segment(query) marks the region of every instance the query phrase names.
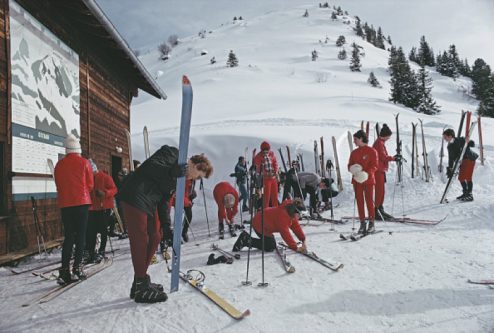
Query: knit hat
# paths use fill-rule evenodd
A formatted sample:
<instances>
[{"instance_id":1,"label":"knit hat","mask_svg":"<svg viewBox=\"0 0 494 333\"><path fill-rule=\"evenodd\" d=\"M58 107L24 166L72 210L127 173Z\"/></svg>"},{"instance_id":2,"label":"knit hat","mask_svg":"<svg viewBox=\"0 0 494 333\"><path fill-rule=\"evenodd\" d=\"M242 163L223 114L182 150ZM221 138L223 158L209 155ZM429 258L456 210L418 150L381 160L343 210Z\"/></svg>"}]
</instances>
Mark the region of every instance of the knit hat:
<instances>
[{"instance_id":1,"label":"knit hat","mask_svg":"<svg viewBox=\"0 0 494 333\"><path fill-rule=\"evenodd\" d=\"M261 144L260 148L262 149L260 150L270 150L270 145L267 141L263 141Z\"/></svg>"},{"instance_id":2,"label":"knit hat","mask_svg":"<svg viewBox=\"0 0 494 333\"><path fill-rule=\"evenodd\" d=\"M93 172L94 173L98 172L98 170L97 166L93 160L91 159L89 159L90 164Z\"/></svg>"},{"instance_id":3,"label":"knit hat","mask_svg":"<svg viewBox=\"0 0 494 333\"><path fill-rule=\"evenodd\" d=\"M388 124L383 124L383 126L380 131L379 136L382 137L388 137L392 135L392 131L390 129L387 125Z\"/></svg>"},{"instance_id":4,"label":"knit hat","mask_svg":"<svg viewBox=\"0 0 494 333\"><path fill-rule=\"evenodd\" d=\"M65 139L64 145L65 145L66 150L66 154L75 153L81 154L82 153L81 146L79 141L73 134L69 134Z\"/></svg>"},{"instance_id":5,"label":"knit hat","mask_svg":"<svg viewBox=\"0 0 494 333\"><path fill-rule=\"evenodd\" d=\"M235 198L233 194L229 193L225 195L223 200L226 208L231 208L233 207L235 202Z\"/></svg>"}]
</instances>

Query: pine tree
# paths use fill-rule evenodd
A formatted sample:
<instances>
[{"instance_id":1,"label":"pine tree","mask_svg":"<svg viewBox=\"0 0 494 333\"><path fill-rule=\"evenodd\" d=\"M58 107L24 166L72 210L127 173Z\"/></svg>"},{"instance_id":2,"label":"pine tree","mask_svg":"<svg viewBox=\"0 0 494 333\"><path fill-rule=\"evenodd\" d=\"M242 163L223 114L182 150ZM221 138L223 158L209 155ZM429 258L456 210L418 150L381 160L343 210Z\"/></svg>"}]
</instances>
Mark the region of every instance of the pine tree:
<instances>
[{"instance_id":1,"label":"pine tree","mask_svg":"<svg viewBox=\"0 0 494 333\"><path fill-rule=\"evenodd\" d=\"M448 53L448 65L447 76L454 77L452 78L457 78L459 75L459 70L458 70L461 65L461 60L460 62L459 56L456 50L455 44L451 44Z\"/></svg>"},{"instance_id":2,"label":"pine tree","mask_svg":"<svg viewBox=\"0 0 494 333\"><path fill-rule=\"evenodd\" d=\"M227 65L227 67L237 67L238 65L238 60L236 56L233 51L234 50L231 50L228 56Z\"/></svg>"},{"instance_id":3,"label":"pine tree","mask_svg":"<svg viewBox=\"0 0 494 333\"><path fill-rule=\"evenodd\" d=\"M391 93L390 100L395 103L400 103L411 108L415 108L418 106L417 85L417 81L414 73L411 69L403 51L401 47L397 49L392 45L390 52L390 57L388 61L391 80L390 81L391 88L390 95Z\"/></svg>"},{"instance_id":4,"label":"pine tree","mask_svg":"<svg viewBox=\"0 0 494 333\"><path fill-rule=\"evenodd\" d=\"M343 46L346 42L346 40L344 36L342 35L340 35L337 40L336 43L337 46L339 47Z\"/></svg>"},{"instance_id":5,"label":"pine tree","mask_svg":"<svg viewBox=\"0 0 494 333\"><path fill-rule=\"evenodd\" d=\"M385 49L384 40L384 36L383 36L381 27L379 27L377 32L377 36L375 40L375 46L382 49Z\"/></svg>"},{"instance_id":6,"label":"pine tree","mask_svg":"<svg viewBox=\"0 0 494 333\"><path fill-rule=\"evenodd\" d=\"M489 92L493 85L493 80L491 76L491 68L483 59L479 58L474 62L472 69L471 77L472 81L472 92L476 97L477 99L482 101L487 99L489 96Z\"/></svg>"},{"instance_id":7,"label":"pine tree","mask_svg":"<svg viewBox=\"0 0 494 333\"><path fill-rule=\"evenodd\" d=\"M379 82L375 76L373 72L370 72L369 77L367 81L371 86L381 88L381 86Z\"/></svg>"},{"instance_id":8,"label":"pine tree","mask_svg":"<svg viewBox=\"0 0 494 333\"><path fill-rule=\"evenodd\" d=\"M339 51L338 55L338 59L343 60L347 59L347 53L345 49L343 49Z\"/></svg>"},{"instance_id":9,"label":"pine tree","mask_svg":"<svg viewBox=\"0 0 494 333\"><path fill-rule=\"evenodd\" d=\"M417 62L417 51L416 47L412 47L412 48L409 54L408 58L410 61Z\"/></svg>"},{"instance_id":10,"label":"pine tree","mask_svg":"<svg viewBox=\"0 0 494 333\"><path fill-rule=\"evenodd\" d=\"M426 69L424 64L422 64L417 76L418 89L417 92L418 101L417 112L426 114L430 115L440 113L440 108L436 104L431 94L432 86L432 80L429 75Z\"/></svg>"},{"instance_id":11,"label":"pine tree","mask_svg":"<svg viewBox=\"0 0 494 333\"><path fill-rule=\"evenodd\" d=\"M422 36L420 40L420 45L417 52L416 61L419 64L423 64L427 66L433 66L435 65L435 61L434 54L432 50L429 46L425 39L425 36Z\"/></svg>"},{"instance_id":12,"label":"pine tree","mask_svg":"<svg viewBox=\"0 0 494 333\"><path fill-rule=\"evenodd\" d=\"M352 56L350 62L350 68L352 72L358 71L359 73L360 71L361 66L360 61L359 50L357 44L353 43L352 44Z\"/></svg>"},{"instance_id":13,"label":"pine tree","mask_svg":"<svg viewBox=\"0 0 494 333\"><path fill-rule=\"evenodd\" d=\"M387 40L390 45L392 45L392 41L390 35L388 35Z\"/></svg>"},{"instance_id":14,"label":"pine tree","mask_svg":"<svg viewBox=\"0 0 494 333\"><path fill-rule=\"evenodd\" d=\"M465 57L464 61L461 66L460 71L459 69L460 74L466 77L470 77L471 75L471 69L468 63L467 57L466 59Z\"/></svg>"},{"instance_id":15,"label":"pine tree","mask_svg":"<svg viewBox=\"0 0 494 333\"><path fill-rule=\"evenodd\" d=\"M436 70L441 74L447 76L449 76L449 72L450 68L449 63L449 59L448 55L446 51L445 51L441 54L443 55L439 54L437 57L436 66Z\"/></svg>"},{"instance_id":16,"label":"pine tree","mask_svg":"<svg viewBox=\"0 0 494 333\"><path fill-rule=\"evenodd\" d=\"M356 25L354 29L356 33L356 35L363 38L364 37L364 33L360 22L360 19L356 19Z\"/></svg>"},{"instance_id":17,"label":"pine tree","mask_svg":"<svg viewBox=\"0 0 494 333\"><path fill-rule=\"evenodd\" d=\"M338 19L337 18L336 12L333 11L331 15L331 18L333 21Z\"/></svg>"},{"instance_id":18,"label":"pine tree","mask_svg":"<svg viewBox=\"0 0 494 333\"><path fill-rule=\"evenodd\" d=\"M477 110L479 115L481 116L488 117L494 117L494 85L486 94L486 96L484 100L480 101L479 106Z\"/></svg>"}]
</instances>

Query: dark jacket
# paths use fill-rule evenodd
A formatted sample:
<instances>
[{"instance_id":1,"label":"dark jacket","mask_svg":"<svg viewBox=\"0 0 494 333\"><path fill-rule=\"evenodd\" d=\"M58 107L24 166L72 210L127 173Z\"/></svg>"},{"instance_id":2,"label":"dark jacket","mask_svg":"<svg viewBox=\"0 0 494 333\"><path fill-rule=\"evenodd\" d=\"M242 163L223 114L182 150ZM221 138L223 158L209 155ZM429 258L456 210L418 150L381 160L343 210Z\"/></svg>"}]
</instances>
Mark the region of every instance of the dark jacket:
<instances>
[{"instance_id":1,"label":"dark jacket","mask_svg":"<svg viewBox=\"0 0 494 333\"><path fill-rule=\"evenodd\" d=\"M235 167L235 172L234 172L236 179L237 184L246 184L247 174L247 167L239 162L238 162Z\"/></svg>"},{"instance_id":2,"label":"dark jacket","mask_svg":"<svg viewBox=\"0 0 494 333\"><path fill-rule=\"evenodd\" d=\"M448 151L448 167L451 168L453 167L456 160L459 159L463 148L465 144L465 137L459 137L455 138L453 142L449 143L447 147ZM470 147L474 147L474 142L470 141L466 149L465 153L463 157L464 161L466 159L475 161L479 157L475 152L471 151Z\"/></svg>"},{"instance_id":3,"label":"dark jacket","mask_svg":"<svg viewBox=\"0 0 494 333\"><path fill-rule=\"evenodd\" d=\"M150 215L154 215L158 204L163 198L170 200L173 190L175 190L177 181L173 173L173 168L177 166L178 160L178 150L177 148L164 145L149 158L126 179L118 195L121 200L135 207L144 211Z\"/></svg>"}]
</instances>

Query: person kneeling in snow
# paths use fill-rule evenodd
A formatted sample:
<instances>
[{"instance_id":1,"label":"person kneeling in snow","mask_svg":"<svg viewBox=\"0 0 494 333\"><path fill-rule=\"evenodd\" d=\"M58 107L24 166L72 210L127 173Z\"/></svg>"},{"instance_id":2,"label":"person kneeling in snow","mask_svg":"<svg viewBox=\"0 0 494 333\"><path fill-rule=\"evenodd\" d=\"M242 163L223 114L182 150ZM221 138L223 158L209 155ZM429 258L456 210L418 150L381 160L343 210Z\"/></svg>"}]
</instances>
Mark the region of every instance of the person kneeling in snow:
<instances>
[{"instance_id":1,"label":"person kneeling in snow","mask_svg":"<svg viewBox=\"0 0 494 333\"><path fill-rule=\"evenodd\" d=\"M290 249L300 252L306 252L305 235L299 223L300 211L305 209L303 202L299 199L285 201L279 206L264 209L264 250L270 252L276 250L276 242L273 233L278 232ZM262 212L258 212L253 219L252 226L259 238L253 238L245 231L242 232L233 247L232 252L239 252L243 247L251 245L253 248L262 249L262 236L263 232L262 223ZM298 247L290 232L290 228L294 232L298 239L302 241L302 245Z\"/></svg>"}]
</instances>

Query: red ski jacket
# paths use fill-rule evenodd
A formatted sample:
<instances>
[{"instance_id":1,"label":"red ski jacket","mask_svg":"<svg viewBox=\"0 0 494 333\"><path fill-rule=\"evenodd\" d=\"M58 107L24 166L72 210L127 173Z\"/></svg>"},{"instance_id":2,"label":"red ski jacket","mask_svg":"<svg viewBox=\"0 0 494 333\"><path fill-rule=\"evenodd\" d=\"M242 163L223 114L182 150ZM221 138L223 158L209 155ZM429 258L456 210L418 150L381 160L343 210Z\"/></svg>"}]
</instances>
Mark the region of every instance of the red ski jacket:
<instances>
[{"instance_id":1,"label":"red ski jacket","mask_svg":"<svg viewBox=\"0 0 494 333\"><path fill-rule=\"evenodd\" d=\"M218 218L220 223L226 218L231 222L238 212L238 207L239 197L237 192L231 184L227 182L219 182L215 187L213 191L213 195L216 202L218 206ZM224 203L224 196L227 194L232 194L235 198L235 202L232 208L225 208Z\"/></svg>"},{"instance_id":2,"label":"red ski jacket","mask_svg":"<svg viewBox=\"0 0 494 333\"><path fill-rule=\"evenodd\" d=\"M91 211L95 211L109 209L114 208L114 197L117 192L117 188L111 176L106 173L102 171L98 171L94 176L94 187L91 193L92 206L90 208ZM104 196L105 197L101 198L96 195L98 190L104 192Z\"/></svg>"},{"instance_id":3,"label":"red ski jacket","mask_svg":"<svg viewBox=\"0 0 494 333\"><path fill-rule=\"evenodd\" d=\"M375 185L375 179L374 174L377 169L378 157L377 152L374 148L367 146L359 147L351 152L348 164L348 171L351 165L357 164L361 165L364 171L368 173L368 178L363 184ZM352 184L357 184L357 182L352 178Z\"/></svg>"},{"instance_id":4,"label":"red ski jacket","mask_svg":"<svg viewBox=\"0 0 494 333\"><path fill-rule=\"evenodd\" d=\"M193 181L195 181L191 179L186 179L185 185L184 200L184 207L192 207L193 203L192 201L195 196L195 190L191 191ZM170 200L170 206L175 206L175 203L176 195L174 192Z\"/></svg>"},{"instance_id":5,"label":"red ski jacket","mask_svg":"<svg viewBox=\"0 0 494 333\"><path fill-rule=\"evenodd\" d=\"M93 188L93 173L89 161L76 153L70 153L57 163L54 172L55 179L58 195L58 204L60 208L85 205L91 205L91 200L90 193Z\"/></svg>"},{"instance_id":6,"label":"red ski jacket","mask_svg":"<svg viewBox=\"0 0 494 333\"><path fill-rule=\"evenodd\" d=\"M280 206L267 208L264 209L264 232L265 236L272 237L274 232L278 232L290 249L297 251L297 245L290 232L290 228L301 242L305 241L305 235L301 227L297 218L293 218L288 214L285 203ZM257 233L262 234L262 213L258 211L253 220L253 227Z\"/></svg>"},{"instance_id":7,"label":"red ski jacket","mask_svg":"<svg viewBox=\"0 0 494 333\"><path fill-rule=\"evenodd\" d=\"M265 171L263 168L263 177L268 178L273 178L278 173L279 169L277 162L276 157L273 151L269 151L268 153L268 157L272 168L271 172ZM264 161L264 154L261 150L254 158L253 164L255 167L256 173L260 174L261 170L262 165L263 167Z\"/></svg>"},{"instance_id":8,"label":"red ski jacket","mask_svg":"<svg viewBox=\"0 0 494 333\"><path fill-rule=\"evenodd\" d=\"M379 138L374 142L373 147L377 152L378 156L378 161L377 170L381 172L387 172L388 170L389 163L390 161L394 161L394 157L393 156L389 156L383 139Z\"/></svg>"}]
</instances>

